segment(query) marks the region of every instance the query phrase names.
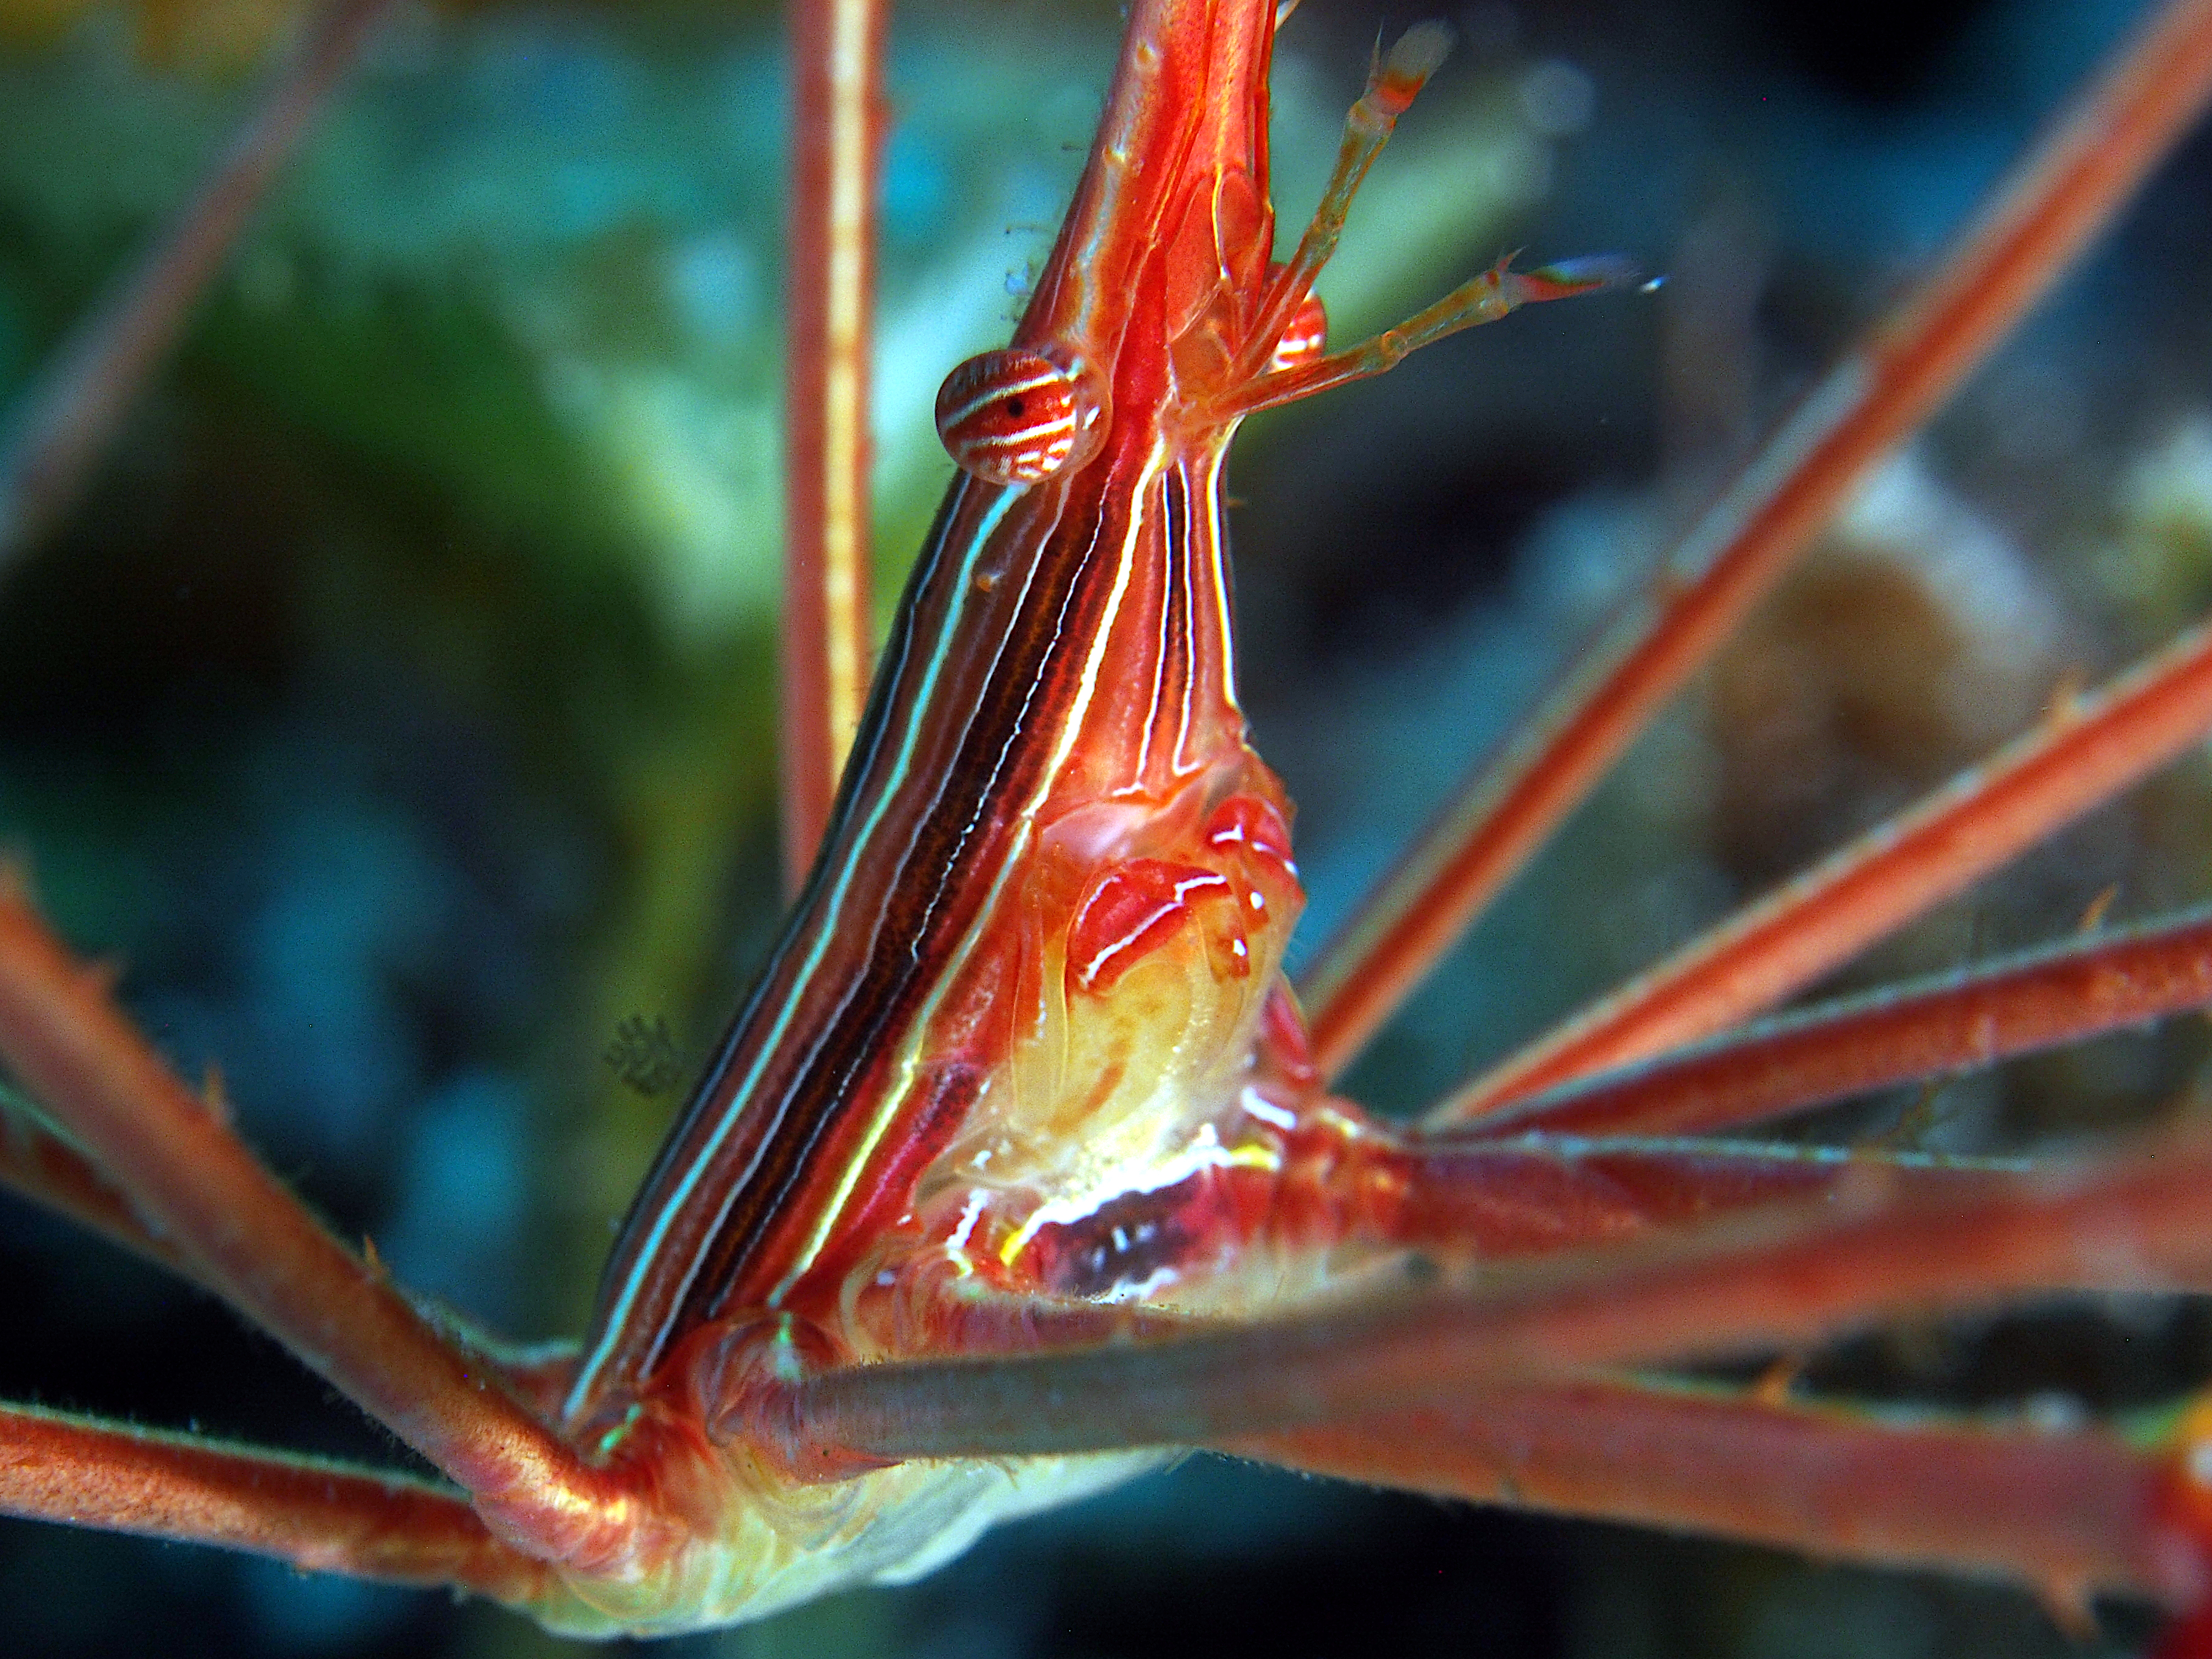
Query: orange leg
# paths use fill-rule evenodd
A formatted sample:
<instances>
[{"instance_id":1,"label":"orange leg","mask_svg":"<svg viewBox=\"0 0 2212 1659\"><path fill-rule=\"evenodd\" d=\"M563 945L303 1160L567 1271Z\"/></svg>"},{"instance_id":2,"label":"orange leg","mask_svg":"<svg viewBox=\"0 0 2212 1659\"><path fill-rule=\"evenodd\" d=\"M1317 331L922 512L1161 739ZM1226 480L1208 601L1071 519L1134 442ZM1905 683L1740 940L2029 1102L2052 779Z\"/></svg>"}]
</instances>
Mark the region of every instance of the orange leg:
<instances>
[{"instance_id":1,"label":"orange leg","mask_svg":"<svg viewBox=\"0 0 2212 1659\"><path fill-rule=\"evenodd\" d=\"M0 574L68 512L118 424L173 346L198 301L283 167L356 58L392 0L327 0L289 64L276 76L258 110L172 224L114 293L58 350L45 374L11 415L12 432L0 458Z\"/></svg>"},{"instance_id":2,"label":"orange leg","mask_svg":"<svg viewBox=\"0 0 2212 1659\"><path fill-rule=\"evenodd\" d=\"M838 1370L793 1387L788 1422L762 1425L769 1444L797 1425L812 1443L874 1455L1017 1455L1148 1444L1200 1443L1364 1414L1565 1369L1695 1353L1738 1352L1809 1340L1881 1313L1964 1306L2058 1285L2136 1291L2195 1283L2212 1255L2203 1223L2212 1152L2203 1141L2169 1140L2153 1152L2074 1170L1982 1177L1973 1193L1893 1185L1878 1170L1829 1203L1745 1217L1687 1238L1595 1251L1514 1272L1473 1274L1474 1285L1414 1291L1258 1324L1098 1351Z\"/></svg>"},{"instance_id":3,"label":"orange leg","mask_svg":"<svg viewBox=\"0 0 2212 1659\"><path fill-rule=\"evenodd\" d=\"M1954 253L1829 376L1671 552L1650 597L1607 631L1505 749L1469 776L1429 830L1322 951L1300 986L1323 1073L1339 1073L1440 956L1772 583L1869 464L1932 413L1998 337L2033 304L2197 115L2212 84L2212 4L2170 6L2030 156Z\"/></svg>"},{"instance_id":4,"label":"orange leg","mask_svg":"<svg viewBox=\"0 0 2212 1659\"><path fill-rule=\"evenodd\" d=\"M0 1090L0 1182L97 1232L122 1247L186 1277L194 1277L193 1265L179 1248L147 1228L119 1188L26 1103Z\"/></svg>"},{"instance_id":5,"label":"orange leg","mask_svg":"<svg viewBox=\"0 0 2212 1659\"><path fill-rule=\"evenodd\" d=\"M340 1245L265 1171L211 1109L179 1084L107 1000L105 976L77 964L44 929L18 888L0 889L0 1055L124 1195L142 1224L187 1256L199 1278L469 1491L511 1537L530 1539L541 1554L598 1560L651 1545L638 1507L501 1387L483 1387L482 1363L445 1340L374 1267Z\"/></svg>"},{"instance_id":6,"label":"orange leg","mask_svg":"<svg viewBox=\"0 0 2212 1659\"><path fill-rule=\"evenodd\" d=\"M1448 1100L1433 1133L1443 1138L1508 1136L1534 1129L1583 1134L1689 1134L1733 1128L1899 1083L1938 1078L2145 1022L2212 1001L2212 919L2201 911L2115 935L2073 941L1984 968L1881 991L1789 1015L1652 1061L1514 1101L1456 1125Z\"/></svg>"},{"instance_id":7,"label":"orange leg","mask_svg":"<svg viewBox=\"0 0 2212 1659\"><path fill-rule=\"evenodd\" d=\"M1969 1193L1992 1171L2025 1168L2017 1161L1959 1159L1879 1151L1682 1139L1560 1136L1535 1132L1513 1139L1454 1146L1418 1140L1392 1164L1394 1201L1386 1225L1360 1237L1492 1264L1518 1257L1573 1250L1660 1229L1683 1229L1736 1212L1850 1189L1876 1174L1899 1191L1917 1191L1935 1203L1946 1190Z\"/></svg>"},{"instance_id":8,"label":"orange leg","mask_svg":"<svg viewBox=\"0 0 2212 1659\"><path fill-rule=\"evenodd\" d=\"M564 1596L547 1566L495 1540L463 1496L404 1476L374 1474L319 1459L277 1455L191 1436L143 1431L24 1407L0 1407L0 1512L248 1551L310 1569L420 1585L453 1585L514 1604L558 1605Z\"/></svg>"},{"instance_id":9,"label":"orange leg","mask_svg":"<svg viewBox=\"0 0 2212 1659\"><path fill-rule=\"evenodd\" d=\"M2094 696L2081 700L1896 819L1878 827L1498 1066L1437 1108L1439 1118L1464 1120L1533 1091L1696 1041L1767 1009L2061 826L2184 752L2212 729L2212 625L2193 630Z\"/></svg>"},{"instance_id":10,"label":"orange leg","mask_svg":"<svg viewBox=\"0 0 2212 1659\"><path fill-rule=\"evenodd\" d=\"M787 896L797 891L821 840L844 758L858 726L871 673L869 407L878 158L886 124L881 69L889 9L884 0L799 0L793 11L794 52L785 441L787 453L785 624L781 633L781 799Z\"/></svg>"},{"instance_id":11,"label":"orange leg","mask_svg":"<svg viewBox=\"0 0 2212 1659\"><path fill-rule=\"evenodd\" d=\"M1230 1449L1305 1470L1445 1496L1720 1535L1836 1558L2027 1578L2058 1607L2077 1608L2091 1589L2169 1590L2170 1555L2156 1511L2158 1468L2114 1435L2097 1430L2057 1434L2023 1426L1884 1418L1832 1407L1766 1401L1724 1390L1601 1376L1570 1382L1500 1387L1465 1405L1422 1407L1331 1427L1287 1431L1231 1443Z\"/></svg>"},{"instance_id":12,"label":"orange leg","mask_svg":"<svg viewBox=\"0 0 2212 1659\"><path fill-rule=\"evenodd\" d=\"M1735 1212L1848 1193L1870 1178L1937 1204L1947 1191L1970 1196L1993 1174L2025 1170L2026 1162L1897 1151L1655 1135L1563 1133L1539 1127L1505 1136L1452 1131L1404 1133L1332 1102L1285 1137L1278 1168L1265 1176L1259 1249L1266 1253L1311 1249L1413 1249L1447 1260L1486 1263L1577 1250L1660 1230L1682 1230ZM1163 1197L1157 1227L1173 1231L1182 1200L1172 1188ZM1142 1224L1137 1209L1116 1207L1109 1216L1116 1229Z\"/></svg>"}]
</instances>

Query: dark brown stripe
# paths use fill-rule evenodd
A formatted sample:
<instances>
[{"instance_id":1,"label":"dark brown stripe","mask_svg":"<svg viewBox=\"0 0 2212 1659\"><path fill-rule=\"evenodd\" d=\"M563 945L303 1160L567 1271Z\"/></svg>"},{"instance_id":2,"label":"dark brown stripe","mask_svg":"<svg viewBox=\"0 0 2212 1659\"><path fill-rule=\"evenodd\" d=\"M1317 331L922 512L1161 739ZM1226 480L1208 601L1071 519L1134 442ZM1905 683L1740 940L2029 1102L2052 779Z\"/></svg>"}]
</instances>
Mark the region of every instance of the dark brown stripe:
<instances>
[{"instance_id":1,"label":"dark brown stripe","mask_svg":"<svg viewBox=\"0 0 2212 1659\"><path fill-rule=\"evenodd\" d=\"M775 1012L796 994L793 970L825 924L831 873L854 859L872 866L894 846L887 871L860 870L842 924L849 931L873 910L875 925L853 947L864 957L832 1006L799 1014L795 1032L814 1038L774 1061L744 1110L747 1119L696 1187L691 1216L678 1217L662 1243L670 1261L655 1265L625 1319L639 1352L618 1357L599 1385L644 1372L683 1331L725 1310L741 1292L761 1294L784 1267L760 1256L773 1234L811 1222L791 1213L792 1200L847 1124L869 1071L897 1048L948 952L966 933L997 872L989 854L1006 804L1033 791L1050 744L1032 740L1042 712L1062 703L1081 667L1112 583L1083 580L1102 545L1117 551L1128 527L1124 513L1105 516L1122 492L1097 488L1063 504L1031 567L1016 611L997 638L975 639L961 622L951 652L994 657L970 708L925 710L921 719L958 722L952 761L925 798L892 807L870 848L851 843L885 788L929 662L922 653L944 629L947 611L979 598L950 586L966 580L966 539L995 493L956 483L915 572L832 818L828 848L764 976L733 1023L631 1212L603 1282L603 1305L635 1268L636 1250L755 1061ZM1034 511L1049 509L1051 495L1041 489L1000 523L994 541L1012 550L1039 540Z\"/></svg>"}]
</instances>

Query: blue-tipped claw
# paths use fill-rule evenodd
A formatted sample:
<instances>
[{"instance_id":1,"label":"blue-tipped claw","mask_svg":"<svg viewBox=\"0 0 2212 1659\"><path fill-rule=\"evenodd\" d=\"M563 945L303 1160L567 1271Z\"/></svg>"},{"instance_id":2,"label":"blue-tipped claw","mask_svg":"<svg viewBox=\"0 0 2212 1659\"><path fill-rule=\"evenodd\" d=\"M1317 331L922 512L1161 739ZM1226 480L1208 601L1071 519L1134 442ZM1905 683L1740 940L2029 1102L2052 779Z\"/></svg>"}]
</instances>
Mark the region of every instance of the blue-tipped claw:
<instances>
[{"instance_id":1,"label":"blue-tipped claw","mask_svg":"<svg viewBox=\"0 0 2212 1659\"><path fill-rule=\"evenodd\" d=\"M1513 273L1523 288L1522 298L1530 302L1564 298L1604 290L1633 288L1648 289L1655 285L1633 262L1618 255L1596 255L1568 259L1523 272Z\"/></svg>"}]
</instances>

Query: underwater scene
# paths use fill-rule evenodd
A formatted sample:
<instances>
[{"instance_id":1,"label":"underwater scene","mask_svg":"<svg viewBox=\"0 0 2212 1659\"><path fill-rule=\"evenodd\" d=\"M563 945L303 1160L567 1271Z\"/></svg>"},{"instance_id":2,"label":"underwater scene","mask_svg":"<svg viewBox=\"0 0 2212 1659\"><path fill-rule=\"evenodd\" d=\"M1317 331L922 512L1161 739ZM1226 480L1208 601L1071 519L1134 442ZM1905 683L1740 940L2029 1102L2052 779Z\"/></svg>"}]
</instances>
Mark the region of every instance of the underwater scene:
<instances>
[{"instance_id":1,"label":"underwater scene","mask_svg":"<svg viewBox=\"0 0 2212 1659\"><path fill-rule=\"evenodd\" d=\"M530 1340L579 1333L615 1225L776 927L775 713L787 87L777 15L749 3L453 3L390 8L75 490L0 497L0 843L72 945L118 972L118 997L187 1078L215 1077L247 1139L338 1231L471 1320ZM1309 902L1294 970L1794 401L1911 280L2144 9L2121 0L1955 0L1771 8L1751 0L1484 0L1448 15L1459 44L1376 167L1322 284L1335 343L1388 327L1501 256L1624 255L1663 283L1533 310L1424 351L1384 378L1250 421L1231 462L1240 659L1256 745L1289 786ZM1405 1115L2203 615L2212 599L2212 134L2199 132L2014 341L1860 489L1839 521L1368 1050L1345 1092ZM2155 1621L2124 1601L2083 1615L2011 1588L1369 1491L1205 1458L1000 1533L933 1577L655 1647L669 1656L1087 1659L1176 1653L1771 1659L2136 1654ZM945 372L1006 336L1073 185L1118 40L1105 0L910 0L893 17L874 421L878 629L952 471L930 416ZM294 0L0 0L0 459L11 453L70 342L222 152L308 13ZM392 1438L207 1297L0 1192L0 1397L416 1468ZM521 1659L572 1648L490 1605L320 1577L214 1551L0 1522L0 1654ZM1905 1322L1786 1359L1802 1392L2072 1422L2153 1407L2212 1375L2212 1316L2187 1298L2069 1297L1979 1318ZM1823 988L1886 983L2212 896L2212 772L2201 751L1944 907ZM1966 1152L2063 1149L2111 1129L2212 1110L2212 1032L2196 1017L1818 1114L1790 1133ZM1273 134L1285 238L1320 192L1375 41L1430 14L1359 0L1306 0L1279 37Z\"/></svg>"}]
</instances>

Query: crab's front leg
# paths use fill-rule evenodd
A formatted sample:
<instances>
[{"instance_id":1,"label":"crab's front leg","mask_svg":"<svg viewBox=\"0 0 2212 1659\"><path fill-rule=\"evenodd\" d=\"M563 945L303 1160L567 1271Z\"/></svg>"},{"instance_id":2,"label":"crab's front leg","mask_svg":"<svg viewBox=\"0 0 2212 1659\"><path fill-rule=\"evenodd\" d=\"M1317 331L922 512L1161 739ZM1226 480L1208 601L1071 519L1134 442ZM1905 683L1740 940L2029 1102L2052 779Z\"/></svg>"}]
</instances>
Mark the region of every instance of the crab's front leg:
<instances>
[{"instance_id":1,"label":"crab's front leg","mask_svg":"<svg viewBox=\"0 0 2212 1659\"><path fill-rule=\"evenodd\" d=\"M162 364L256 209L381 21L392 10L392 0L327 0L248 121L195 193L100 307L57 349L43 376L7 415L0 459L0 576L70 511L117 428Z\"/></svg>"},{"instance_id":2,"label":"crab's front leg","mask_svg":"<svg viewBox=\"0 0 2212 1659\"><path fill-rule=\"evenodd\" d=\"M263 1168L209 1103L185 1088L108 1000L106 975L79 963L46 931L18 887L0 893L0 1056L77 1150L75 1176L100 1176L120 1230L180 1260L188 1273L285 1345L456 1481L462 1497L374 1474L34 1413L10 1419L5 1503L14 1512L65 1520L82 1515L133 1529L270 1551L298 1562L423 1583L453 1574L489 1594L526 1601L557 1622L583 1616L545 1564L620 1578L653 1571L681 1528L616 1474L590 1465L525 1402L527 1387L510 1388L496 1361L449 1340L374 1266L341 1245Z\"/></svg>"}]
</instances>

